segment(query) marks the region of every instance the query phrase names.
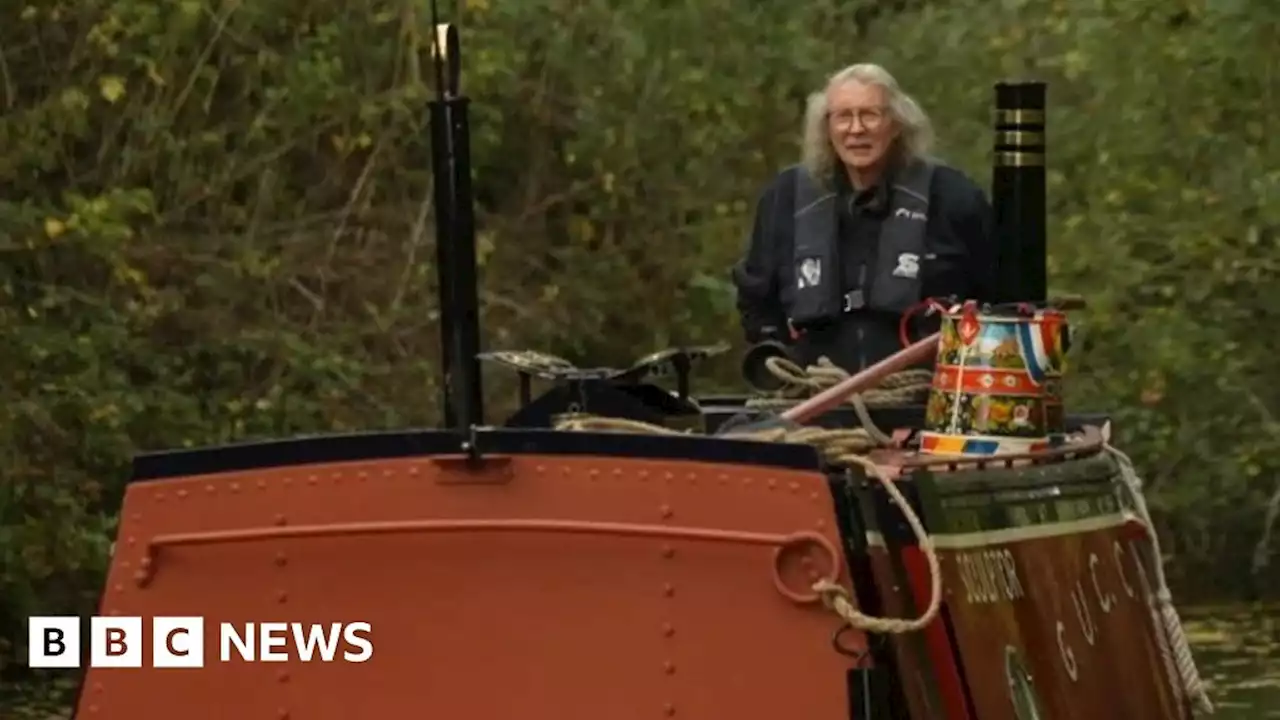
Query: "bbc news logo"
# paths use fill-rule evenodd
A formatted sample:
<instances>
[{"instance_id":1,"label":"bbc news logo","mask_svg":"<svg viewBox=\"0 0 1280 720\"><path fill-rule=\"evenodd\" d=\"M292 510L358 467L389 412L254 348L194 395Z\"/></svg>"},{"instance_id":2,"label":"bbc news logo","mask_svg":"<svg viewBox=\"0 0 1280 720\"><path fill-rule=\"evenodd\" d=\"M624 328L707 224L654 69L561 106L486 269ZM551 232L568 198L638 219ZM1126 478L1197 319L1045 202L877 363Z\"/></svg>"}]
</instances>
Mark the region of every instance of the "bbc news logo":
<instances>
[{"instance_id":1,"label":"bbc news logo","mask_svg":"<svg viewBox=\"0 0 1280 720\"><path fill-rule=\"evenodd\" d=\"M364 663L372 658L371 624L367 622L321 624L290 622L231 623L217 623L217 662L335 662ZM202 617L153 617L150 622L151 668L201 668L206 662L206 620ZM29 618L28 665L33 668L79 668L82 660L82 620L74 616L37 616ZM143 667L144 619L140 617L91 617L88 641L90 667L138 668Z\"/></svg>"}]
</instances>

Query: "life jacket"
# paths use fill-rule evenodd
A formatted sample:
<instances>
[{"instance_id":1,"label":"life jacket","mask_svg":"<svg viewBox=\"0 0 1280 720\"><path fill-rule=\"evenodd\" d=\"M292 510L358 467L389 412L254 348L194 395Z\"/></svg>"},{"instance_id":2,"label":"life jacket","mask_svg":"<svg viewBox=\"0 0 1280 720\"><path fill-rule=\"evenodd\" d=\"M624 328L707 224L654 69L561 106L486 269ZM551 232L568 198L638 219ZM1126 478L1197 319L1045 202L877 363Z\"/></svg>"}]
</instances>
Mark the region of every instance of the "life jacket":
<instances>
[{"instance_id":1,"label":"life jacket","mask_svg":"<svg viewBox=\"0 0 1280 720\"><path fill-rule=\"evenodd\" d=\"M846 311L846 292L855 289L844 287L838 253L839 227L836 194L818 184L804 166L799 166L796 173L794 231L794 286L788 309L788 316L794 326L834 320ZM906 312L921 299L921 262L925 255L925 235L929 205L929 192L935 165L923 160L914 160L901 168L895 175L890 198L890 210L881 227L875 266L871 271L870 293L865 299L865 308L899 314Z\"/></svg>"}]
</instances>

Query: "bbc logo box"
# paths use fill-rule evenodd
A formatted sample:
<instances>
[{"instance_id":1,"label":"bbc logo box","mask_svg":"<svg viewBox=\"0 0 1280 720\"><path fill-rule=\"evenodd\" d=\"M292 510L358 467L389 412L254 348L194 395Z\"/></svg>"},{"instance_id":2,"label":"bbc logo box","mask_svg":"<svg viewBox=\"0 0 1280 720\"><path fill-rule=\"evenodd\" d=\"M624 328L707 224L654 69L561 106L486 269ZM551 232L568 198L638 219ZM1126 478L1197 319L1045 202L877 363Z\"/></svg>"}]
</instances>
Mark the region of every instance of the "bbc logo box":
<instances>
[{"instance_id":1,"label":"bbc logo box","mask_svg":"<svg viewBox=\"0 0 1280 720\"><path fill-rule=\"evenodd\" d=\"M143 666L143 645L149 637L151 646L151 666L161 668L204 667L204 619L200 617L154 617L150 624L150 632L145 634L142 617L94 617L90 619L88 637L89 665L93 667L139 668ZM82 644L82 619L75 616L36 616L29 619L28 644L28 665L32 668L80 668L84 648Z\"/></svg>"}]
</instances>

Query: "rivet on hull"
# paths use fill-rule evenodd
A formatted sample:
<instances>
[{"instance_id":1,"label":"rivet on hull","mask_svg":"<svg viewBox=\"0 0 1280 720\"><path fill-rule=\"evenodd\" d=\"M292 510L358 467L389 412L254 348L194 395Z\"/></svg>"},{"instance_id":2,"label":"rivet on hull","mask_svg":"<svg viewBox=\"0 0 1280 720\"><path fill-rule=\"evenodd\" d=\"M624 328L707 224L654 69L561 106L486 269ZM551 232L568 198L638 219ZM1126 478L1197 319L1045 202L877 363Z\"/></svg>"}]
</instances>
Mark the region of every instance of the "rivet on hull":
<instances>
[{"instance_id":1,"label":"rivet on hull","mask_svg":"<svg viewBox=\"0 0 1280 720\"><path fill-rule=\"evenodd\" d=\"M134 577L135 585L139 587L145 587L150 581L152 577L154 569L154 564L152 559L149 555L145 555L139 562L139 570L134 573Z\"/></svg>"}]
</instances>

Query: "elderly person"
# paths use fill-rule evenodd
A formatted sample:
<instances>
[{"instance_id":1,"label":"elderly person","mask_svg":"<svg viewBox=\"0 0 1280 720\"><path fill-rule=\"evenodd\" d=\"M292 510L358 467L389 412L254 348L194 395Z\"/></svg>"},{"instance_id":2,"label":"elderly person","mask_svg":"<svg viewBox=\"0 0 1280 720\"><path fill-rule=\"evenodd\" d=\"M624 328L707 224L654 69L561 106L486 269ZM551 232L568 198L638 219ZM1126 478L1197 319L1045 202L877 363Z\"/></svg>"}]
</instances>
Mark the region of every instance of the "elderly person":
<instances>
[{"instance_id":1,"label":"elderly person","mask_svg":"<svg viewBox=\"0 0 1280 720\"><path fill-rule=\"evenodd\" d=\"M743 326L750 343L775 340L794 345L792 356L804 365L824 356L853 373L901 349L899 319L925 298L954 297L989 300L996 270L991 208L981 188L964 173L927 156L933 132L927 115L886 70L876 65L858 63L831 76L824 91L811 96L804 123L802 164L784 169L762 192L746 257L732 269ZM915 319L915 335L931 329Z\"/></svg>"}]
</instances>

